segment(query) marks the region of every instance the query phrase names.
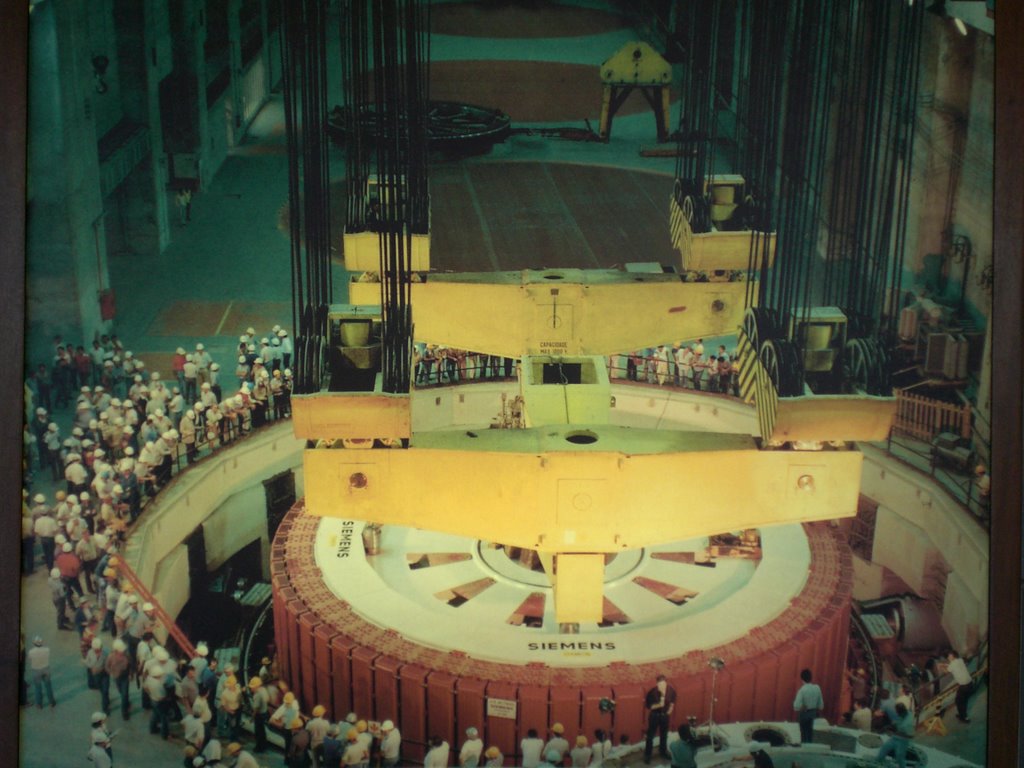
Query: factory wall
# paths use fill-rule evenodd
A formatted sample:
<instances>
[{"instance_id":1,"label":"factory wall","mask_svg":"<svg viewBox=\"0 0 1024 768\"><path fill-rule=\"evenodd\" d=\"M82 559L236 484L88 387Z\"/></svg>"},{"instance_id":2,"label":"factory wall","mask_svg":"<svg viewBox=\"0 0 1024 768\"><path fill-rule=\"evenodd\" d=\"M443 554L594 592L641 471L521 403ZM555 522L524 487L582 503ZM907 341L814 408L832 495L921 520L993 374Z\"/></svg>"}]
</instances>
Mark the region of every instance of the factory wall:
<instances>
[{"instance_id":1,"label":"factory wall","mask_svg":"<svg viewBox=\"0 0 1024 768\"><path fill-rule=\"evenodd\" d=\"M103 208L99 190L99 162L96 150L97 116L89 97L82 97L93 89L92 67L87 49L66 42L75 39L76 31L88 27L88 6L74 3L44 3L33 13L29 54L28 186L26 247L32 258L27 261L26 280L27 343L52 351L51 340L56 333L70 339L102 327L98 291L107 280L101 215Z\"/></svg>"},{"instance_id":2,"label":"factory wall","mask_svg":"<svg viewBox=\"0 0 1024 768\"><path fill-rule=\"evenodd\" d=\"M170 3L166 0L70 0L36 4L30 18L27 237L27 346L30 361L47 349L54 335L89 343L95 334L111 331L111 322L102 318L100 296L109 286L107 253L148 254L164 251L174 235L169 222L177 183L207 185L226 159L229 145L238 142L281 74L276 33L263 36L264 46L246 66L231 67L229 87L208 106L203 51L205 13L213 0ZM188 147L180 147L181 131L173 131L165 151L164 126L184 129ZM259 0L258 14L264 29L271 0ZM173 82L190 77L202 81L183 89ZM227 9L237 18L241 4L232 1ZM240 40L230 41L237 60ZM132 144L133 129L145 139ZM169 91L174 98L161 100L161 91ZM107 60L102 75L98 62ZM236 121L233 105L241 107Z\"/></svg>"}]
</instances>

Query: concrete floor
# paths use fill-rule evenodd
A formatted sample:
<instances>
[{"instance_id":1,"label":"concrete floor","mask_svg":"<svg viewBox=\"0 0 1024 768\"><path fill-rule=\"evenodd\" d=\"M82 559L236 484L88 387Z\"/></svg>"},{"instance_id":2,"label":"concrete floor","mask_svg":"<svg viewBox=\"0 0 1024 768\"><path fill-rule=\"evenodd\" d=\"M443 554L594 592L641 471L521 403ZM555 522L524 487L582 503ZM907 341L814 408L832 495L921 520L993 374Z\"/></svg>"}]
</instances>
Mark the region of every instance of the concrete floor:
<instances>
[{"instance_id":1,"label":"concrete floor","mask_svg":"<svg viewBox=\"0 0 1024 768\"><path fill-rule=\"evenodd\" d=\"M161 254L111 254L111 281L118 298L117 331L127 346L152 369L167 374L169 357L178 344L191 348L201 340L226 372L234 370L233 354L239 333L252 324L262 336L276 323L292 329L289 287L289 244L278 228L279 211L287 199L286 162L279 96L256 117L247 142L232 152L209 189L194 198L192 222L173 226L173 243ZM39 633L51 647L56 708L22 709L20 765L30 768L55 768L86 765L90 713L98 707L99 694L87 689L75 632L57 632L42 567L23 581L22 629L28 642ZM671 174L675 160L642 158L639 149L655 145L653 118L648 111L617 117L609 144L579 143L517 135L473 163L483 164L496 160L567 162ZM124 724L115 710L109 726L120 731L114 741L115 766L180 766L183 744L178 738L166 743L148 733L147 720L138 708L138 693L132 690L136 714ZM978 763L984 762L986 699L983 691L972 700L972 725L960 724L949 711L945 718L949 736L921 736L919 740ZM632 36L623 29L569 41L541 40L552 59L576 61L585 55L595 66ZM458 59L459 45L475 45L474 57L483 51L513 59L522 54L514 40L473 42L439 34L433 44L436 59ZM332 179L343 176L343 156L339 151L332 155ZM33 488L53 496L55 486L38 475ZM70 425L71 411L56 414L65 434ZM335 286L344 286L343 270L335 266ZM268 755L262 764L281 765L280 755ZM597 102L589 118L596 127Z\"/></svg>"}]
</instances>

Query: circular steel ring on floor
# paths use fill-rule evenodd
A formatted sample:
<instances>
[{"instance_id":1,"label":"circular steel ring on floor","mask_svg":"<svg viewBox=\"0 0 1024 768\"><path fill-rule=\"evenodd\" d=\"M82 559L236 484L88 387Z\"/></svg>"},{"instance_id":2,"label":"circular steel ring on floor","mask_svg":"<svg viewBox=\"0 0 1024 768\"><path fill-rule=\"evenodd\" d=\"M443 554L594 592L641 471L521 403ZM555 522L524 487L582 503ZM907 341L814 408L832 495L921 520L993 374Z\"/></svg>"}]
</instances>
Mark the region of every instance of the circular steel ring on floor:
<instances>
[{"instance_id":1,"label":"circular steel ring on floor","mask_svg":"<svg viewBox=\"0 0 1024 768\"><path fill-rule=\"evenodd\" d=\"M487 743L497 745L510 761L515 759L519 741L531 727L543 734L552 722L563 722L570 737L600 728L640 740L645 721L643 696L658 674L665 674L680 696L673 728L690 714L702 721L708 717L713 677L707 660L720 656L727 664L714 681L715 718L718 722L792 719L792 701L801 668L812 668L828 702L837 702L845 657L853 579L852 556L837 530L824 523L803 525L808 551L804 584L769 622L745 626L729 640L652 661L606 660L600 652L569 645L596 642L581 634L545 634L544 626L510 626L510 631L536 634L537 661L503 660L499 649L474 655L430 639L446 635L446 617L472 604L473 597L453 607L432 596L440 608L411 617L422 625L415 639L392 627L367 620L351 592L358 584L329 586L317 552L327 547L319 529L325 524L334 536L332 556L335 562L362 555L362 522L320 519L306 514L301 499L281 522L271 553L275 634L281 673L299 696L305 712L320 702L336 720L350 711L375 720L394 719L403 731L405 759L421 760L428 737L434 734L458 744L466 727L476 726ZM399 549L407 567L430 552ZM488 624L472 625L466 632L487 635ZM600 707L602 698L616 702L609 712ZM563 667L550 663L550 657L574 662ZM394 594L386 590L368 597L383 600ZM688 633L700 632L699 613ZM671 639L672 625L665 625L664 638ZM460 557L450 561L461 568L467 560ZM386 528L381 539L383 549L388 547ZM475 543L461 553L471 555Z\"/></svg>"}]
</instances>

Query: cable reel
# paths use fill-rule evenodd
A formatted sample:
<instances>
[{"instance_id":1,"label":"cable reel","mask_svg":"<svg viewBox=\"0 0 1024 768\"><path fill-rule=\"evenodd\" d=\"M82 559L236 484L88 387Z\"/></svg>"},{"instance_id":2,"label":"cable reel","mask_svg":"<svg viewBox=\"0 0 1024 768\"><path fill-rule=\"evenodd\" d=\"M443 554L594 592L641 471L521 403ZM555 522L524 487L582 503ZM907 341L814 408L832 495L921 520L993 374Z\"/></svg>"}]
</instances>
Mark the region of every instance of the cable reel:
<instances>
[{"instance_id":1,"label":"cable reel","mask_svg":"<svg viewBox=\"0 0 1024 768\"><path fill-rule=\"evenodd\" d=\"M885 396L891 394L890 357L887 347L876 337L855 338L847 342L844 351L843 373L846 383L852 390L870 395Z\"/></svg>"},{"instance_id":2,"label":"cable reel","mask_svg":"<svg viewBox=\"0 0 1024 768\"><path fill-rule=\"evenodd\" d=\"M799 352L795 344L787 339L771 339L760 345L759 360L771 381L779 397L790 397L802 394L803 385L802 368Z\"/></svg>"}]
</instances>

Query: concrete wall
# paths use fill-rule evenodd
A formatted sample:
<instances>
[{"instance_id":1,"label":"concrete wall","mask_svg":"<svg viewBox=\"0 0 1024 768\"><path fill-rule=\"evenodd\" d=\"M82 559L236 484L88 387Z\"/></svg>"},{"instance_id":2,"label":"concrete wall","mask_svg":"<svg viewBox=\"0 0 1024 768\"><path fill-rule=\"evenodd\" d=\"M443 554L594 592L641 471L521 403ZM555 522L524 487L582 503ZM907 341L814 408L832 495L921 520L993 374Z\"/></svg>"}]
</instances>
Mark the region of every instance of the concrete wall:
<instances>
[{"instance_id":1,"label":"concrete wall","mask_svg":"<svg viewBox=\"0 0 1024 768\"><path fill-rule=\"evenodd\" d=\"M872 552L874 563L891 569L917 591L928 593L938 553L949 571L942 611L943 626L955 646L962 651L973 651L978 640L987 634L989 541L987 533L960 506L941 490L929 487L931 481L919 472L888 458L884 451L870 446L861 446L865 456L861 492L880 503Z\"/></svg>"},{"instance_id":2,"label":"concrete wall","mask_svg":"<svg viewBox=\"0 0 1024 768\"><path fill-rule=\"evenodd\" d=\"M105 254L100 217L103 209L99 189L99 166L96 145L96 116L90 99L81 97L93 88L91 57L85 41L76 39L76 31L88 27L87 5L72 3L49 3L38 6L30 28L28 158L31 181L28 192L26 247L28 253L26 302L28 363L50 362L50 340L56 333L76 342L102 327L97 292L105 281ZM46 356L33 357L32 350L46 349Z\"/></svg>"},{"instance_id":3,"label":"concrete wall","mask_svg":"<svg viewBox=\"0 0 1024 768\"><path fill-rule=\"evenodd\" d=\"M266 531L267 518L262 482L284 470L296 470L296 494L303 494L301 463L303 443L293 437L290 422L262 430L239 444L213 455L179 475L146 511L125 552L126 560L171 615L176 615L188 600L190 593L186 556L182 565L183 543L199 525L203 525L208 569L215 569L241 548L258 538L264 541L263 553L269 553Z\"/></svg>"}]
</instances>

